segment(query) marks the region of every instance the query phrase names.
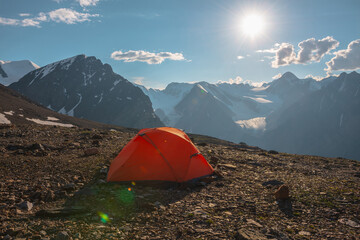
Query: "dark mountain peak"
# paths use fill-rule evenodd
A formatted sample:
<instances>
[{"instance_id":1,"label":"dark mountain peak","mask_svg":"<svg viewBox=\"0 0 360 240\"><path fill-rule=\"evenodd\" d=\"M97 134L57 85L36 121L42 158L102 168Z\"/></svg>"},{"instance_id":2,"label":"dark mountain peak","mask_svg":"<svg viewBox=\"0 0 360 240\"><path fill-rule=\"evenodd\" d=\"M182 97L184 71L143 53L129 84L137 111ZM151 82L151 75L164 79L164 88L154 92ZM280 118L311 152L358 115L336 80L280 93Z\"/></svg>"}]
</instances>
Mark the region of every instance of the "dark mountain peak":
<instances>
[{"instance_id":1,"label":"dark mountain peak","mask_svg":"<svg viewBox=\"0 0 360 240\"><path fill-rule=\"evenodd\" d=\"M53 63L31 72L15 83L10 86L10 87L42 105L60 113L81 118L85 118L106 123L139 128L161 126L163 125L154 112L149 98L137 87L133 85L123 77L113 72L111 66L92 56L88 57L82 54Z\"/></svg>"},{"instance_id":2,"label":"dark mountain peak","mask_svg":"<svg viewBox=\"0 0 360 240\"><path fill-rule=\"evenodd\" d=\"M355 71L353 71L347 75L351 76L349 77L354 77L359 78L360 76L360 74Z\"/></svg>"},{"instance_id":3,"label":"dark mountain peak","mask_svg":"<svg viewBox=\"0 0 360 240\"><path fill-rule=\"evenodd\" d=\"M360 80L360 74L355 71L353 71L350 73L342 72L337 79L340 80L346 81L351 80L349 81L356 80L354 81Z\"/></svg>"},{"instance_id":4,"label":"dark mountain peak","mask_svg":"<svg viewBox=\"0 0 360 240\"><path fill-rule=\"evenodd\" d=\"M7 78L8 76L4 70L2 68L0 64L0 74L3 78Z\"/></svg>"},{"instance_id":5,"label":"dark mountain peak","mask_svg":"<svg viewBox=\"0 0 360 240\"><path fill-rule=\"evenodd\" d=\"M162 91L165 91L163 92L170 95L175 96L181 97L186 93L192 88L193 84L189 83L181 83L173 82L169 84L168 84L166 88Z\"/></svg>"},{"instance_id":6,"label":"dark mountain peak","mask_svg":"<svg viewBox=\"0 0 360 240\"><path fill-rule=\"evenodd\" d=\"M298 80L298 78L293 73L289 72L285 72L279 79L280 80L284 79L287 80L291 80L289 81L294 80Z\"/></svg>"}]
</instances>

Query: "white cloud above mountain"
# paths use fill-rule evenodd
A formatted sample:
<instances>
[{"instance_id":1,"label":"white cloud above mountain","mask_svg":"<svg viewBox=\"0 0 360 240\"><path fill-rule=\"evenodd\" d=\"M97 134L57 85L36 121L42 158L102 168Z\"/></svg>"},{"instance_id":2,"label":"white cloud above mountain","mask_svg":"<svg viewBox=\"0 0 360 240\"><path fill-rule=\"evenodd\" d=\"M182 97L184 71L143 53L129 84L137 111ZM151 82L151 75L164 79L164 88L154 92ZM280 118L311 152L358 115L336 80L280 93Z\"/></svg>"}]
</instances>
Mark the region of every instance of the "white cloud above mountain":
<instances>
[{"instance_id":1,"label":"white cloud above mountain","mask_svg":"<svg viewBox=\"0 0 360 240\"><path fill-rule=\"evenodd\" d=\"M84 13L78 12L74 10L65 8L62 8L49 12L49 17L52 21L57 22L62 22L68 24L73 24L86 21L90 21L90 18L99 16L99 14L94 14Z\"/></svg>"},{"instance_id":2,"label":"white cloud above mountain","mask_svg":"<svg viewBox=\"0 0 360 240\"><path fill-rule=\"evenodd\" d=\"M183 55L182 53L176 53L166 52L154 53L141 50L130 50L126 52L118 51L114 51L111 55L111 59L127 62L145 62L149 64L160 64L167 59L171 60L176 61L186 60Z\"/></svg>"},{"instance_id":3,"label":"white cloud above mountain","mask_svg":"<svg viewBox=\"0 0 360 240\"><path fill-rule=\"evenodd\" d=\"M272 57L271 67L277 68L280 66L284 66L292 64L306 64L314 62L319 62L326 54L330 54L331 51L338 47L339 42L332 37L328 36L324 38L319 40L312 38L302 41L298 45L299 50L298 50L297 54L293 45L289 43L279 43L275 44L274 48L262 50L258 50L257 52L262 53L271 53L276 55Z\"/></svg>"},{"instance_id":4,"label":"white cloud above mountain","mask_svg":"<svg viewBox=\"0 0 360 240\"><path fill-rule=\"evenodd\" d=\"M80 5L80 6L85 7L90 6L94 6L100 1L98 0L76 0Z\"/></svg>"},{"instance_id":5,"label":"white cloud above mountain","mask_svg":"<svg viewBox=\"0 0 360 240\"><path fill-rule=\"evenodd\" d=\"M347 49L340 50L336 52L334 52L335 57L333 57L330 61L326 62L327 68L323 69L329 72L342 70L340 71L353 70L360 69L360 38L349 43Z\"/></svg>"},{"instance_id":6,"label":"white cloud above mountain","mask_svg":"<svg viewBox=\"0 0 360 240\"><path fill-rule=\"evenodd\" d=\"M254 82L250 80L244 80L242 77L238 76L234 77L236 78L230 78L230 79L226 81L222 80L220 80L215 84L247 84L251 86L257 87L261 86L264 82Z\"/></svg>"},{"instance_id":7,"label":"white cloud above mountain","mask_svg":"<svg viewBox=\"0 0 360 240\"><path fill-rule=\"evenodd\" d=\"M78 12L74 10L66 8L60 8L46 13L42 12L38 13L36 17L30 18L18 19L8 18L4 18L0 17L0 25L18 26L27 27L41 27L41 22L53 21L59 23L74 24L83 22L87 21L91 21L91 18L99 17L99 14L94 14ZM29 14L18 14L24 17L30 16Z\"/></svg>"},{"instance_id":8,"label":"white cloud above mountain","mask_svg":"<svg viewBox=\"0 0 360 240\"><path fill-rule=\"evenodd\" d=\"M24 17L28 17L32 14L26 13L20 13L19 16Z\"/></svg>"},{"instance_id":9,"label":"white cloud above mountain","mask_svg":"<svg viewBox=\"0 0 360 240\"><path fill-rule=\"evenodd\" d=\"M274 79L279 79L282 75L283 74L279 73L272 77L272 79L276 80Z\"/></svg>"}]
</instances>

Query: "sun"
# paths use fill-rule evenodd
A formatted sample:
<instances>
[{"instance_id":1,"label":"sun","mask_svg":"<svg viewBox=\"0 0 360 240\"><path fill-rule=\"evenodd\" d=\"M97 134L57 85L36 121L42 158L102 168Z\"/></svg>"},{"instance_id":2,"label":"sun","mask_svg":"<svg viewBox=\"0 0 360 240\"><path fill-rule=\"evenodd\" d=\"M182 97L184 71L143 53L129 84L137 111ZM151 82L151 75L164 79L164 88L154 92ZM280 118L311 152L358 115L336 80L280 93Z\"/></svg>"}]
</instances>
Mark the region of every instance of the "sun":
<instances>
[{"instance_id":1,"label":"sun","mask_svg":"<svg viewBox=\"0 0 360 240\"><path fill-rule=\"evenodd\" d=\"M265 23L263 18L261 15L254 13L247 15L243 18L242 23L242 30L244 34L248 36L253 38L262 33L263 32Z\"/></svg>"}]
</instances>

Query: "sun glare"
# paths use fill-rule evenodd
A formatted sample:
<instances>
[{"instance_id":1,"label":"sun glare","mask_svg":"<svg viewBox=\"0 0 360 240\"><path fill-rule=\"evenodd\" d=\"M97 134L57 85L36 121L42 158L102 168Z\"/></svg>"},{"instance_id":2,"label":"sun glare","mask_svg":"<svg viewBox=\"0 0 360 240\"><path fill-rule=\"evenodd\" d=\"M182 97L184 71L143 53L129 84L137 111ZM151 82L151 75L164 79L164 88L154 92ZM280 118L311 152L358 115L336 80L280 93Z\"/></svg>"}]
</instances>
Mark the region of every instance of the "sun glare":
<instances>
[{"instance_id":1,"label":"sun glare","mask_svg":"<svg viewBox=\"0 0 360 240\"><path fill-rule=\"evenodd\" d=\"M264 28L264 21L263 17L257 14L251 14L244 17L242 23L242 29L244 34L251 37L254 37L262 33L262 32Z\"/></svg>"}]
</instances>

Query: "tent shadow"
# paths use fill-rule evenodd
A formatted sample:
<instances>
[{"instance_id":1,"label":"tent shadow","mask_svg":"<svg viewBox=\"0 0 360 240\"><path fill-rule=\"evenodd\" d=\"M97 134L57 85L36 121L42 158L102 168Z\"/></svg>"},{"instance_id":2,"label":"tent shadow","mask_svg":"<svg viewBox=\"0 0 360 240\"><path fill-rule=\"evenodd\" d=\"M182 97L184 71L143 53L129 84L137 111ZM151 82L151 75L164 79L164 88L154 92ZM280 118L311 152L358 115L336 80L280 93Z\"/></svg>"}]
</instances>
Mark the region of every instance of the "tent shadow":
<instances>
[{"instance_id":1,"label":"tent shadow","mask_svg":"<svg viewBox=\"0 0 360 240\"><path fill-rule=\"evenodd\" d=\"M293 213L293 208L291 199L290 198L288 199L277 200L277 204L280 210L289 218L293 217L294 216Z\"/></svg>"},{"instance_id":2,"label":"tent shadow","mask_svg":"<svg viewBox=\"0 0 360 240\"><path fill-rule=\"evenodd\" d=\"M180 201L193 192L200 191L207 184L200 180L180 184L180 183L154 181L136 182L107 183L105 174L98 173L94 175L93 180L80 189L70 194L61 208L45 210L42 210L36 213L36 217L47 218L54 218L79 220L84 221L89 223L94 222L101 222L105 223L109 221L114 223L128 220L140 214L156 211L163 211L169 205ZM208 183L217 179L216 177L207 177Z\"/></svg>"}]
</instances>

